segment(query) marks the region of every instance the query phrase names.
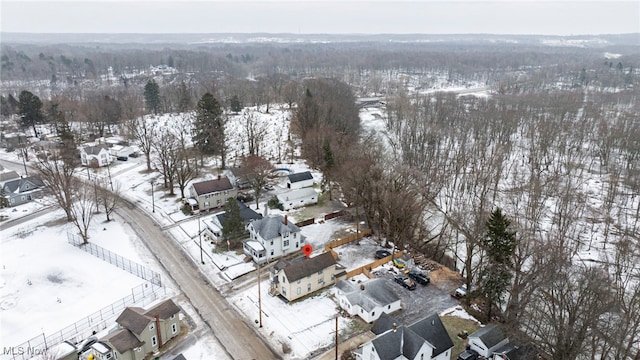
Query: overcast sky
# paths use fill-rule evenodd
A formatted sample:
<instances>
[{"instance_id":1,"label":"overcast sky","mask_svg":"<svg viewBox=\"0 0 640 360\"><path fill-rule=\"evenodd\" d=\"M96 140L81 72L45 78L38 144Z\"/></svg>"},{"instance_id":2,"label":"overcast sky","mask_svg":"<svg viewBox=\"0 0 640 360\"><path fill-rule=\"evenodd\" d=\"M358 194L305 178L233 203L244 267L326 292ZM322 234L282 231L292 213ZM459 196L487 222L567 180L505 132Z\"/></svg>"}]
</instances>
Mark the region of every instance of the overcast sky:
<instances>
[{"instance_id":1,"label":"overcast sky","mask_svg":"<svg viewBox=\"0 0 640 360\"><path fill-rule=\"evenodd\" d=\"M459 34L474 33L563 35L631 33L640 32L640 1L520 1L516 0L490 1L417 0L413 1L325 1L321 0L287 1L211 1L195 1L183 0L161 1L11 1L0 0L1 32L56 33L280 33L375 34L388 33Z\"/></svg>"}]
</instances>

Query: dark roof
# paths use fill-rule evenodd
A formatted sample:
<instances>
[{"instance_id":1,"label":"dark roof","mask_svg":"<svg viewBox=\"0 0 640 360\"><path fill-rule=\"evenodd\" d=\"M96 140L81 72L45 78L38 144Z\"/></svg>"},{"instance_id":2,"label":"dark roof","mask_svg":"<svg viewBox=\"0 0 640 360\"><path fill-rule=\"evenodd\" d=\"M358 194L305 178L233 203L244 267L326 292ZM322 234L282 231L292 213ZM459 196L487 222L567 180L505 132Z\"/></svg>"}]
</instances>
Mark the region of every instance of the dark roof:
<instances>
[{"instance_id":1,"label":"dark roof","mask_svg":"<svg viewBox=\"0 0 640 360\"><path fill-rule=\"evenodd\" d=\"M387 331L392 328L394 324L398 325L399 323L395 318L383 312L380 316L375 322L371 330L374 334L378 335L383 333Z\"/></svg>"},{"instance_id":2,"label":"dark roof","mask_svg":"<svg viewBox=\"0 0 640 360\"><path fill-rule=\"evenodd\" d=\"M102 144L98 144L100 145L90 146L86 146L83 148L86 154L91 155L98 155L103 149L106 150L108 149L106 145Z\"/></svg>"},{"instance_id":3,"label":"dark roof","mask_svg":"<svg viewBox=\"0 0 640 360\"><path fill-rule=\"evenodd\" d=\"M186 360L186 359L183 354L180 354L173 359L174 360Z\"/></svg>"},{"instance_id":4,"label":"dark roof","mask_svg":"<svg viewBox=\"0 0 640 360\"><path fill-rule=\"evenodd\" d=\"M283 270L289 282L293 282L336 264L336 261L330 252L326 252L311 258L300 258L293 261L287 266L283 268Z\"/></svg>"},{"instance_id":5,"label":"dark roof","mask_svg":"<svg viewBox=\"0 0 640 360\"><path fill-rule=\"evenodd\" d=\"M9 171L4 171L0 172L0 182L20 178L20 175L15 171L11 170Z\"/></svg>"},{"instance_id":6,"label":"dark roof","mask_svg":"<svg viewBox=\"0 0 640 360\"><path fill-rule=\"evenodd\" d=\"M262 239L267 240L275 239L279 237L286 231L292 233L296 232L300 232L300 228L290 221L287 221L286 225L284 224L285 218L280 215L272 215L262 219L253 221L251 225L257 234L258 233Z\"/></svg>"},{"instance_id":7,"label":"dark roof","mask_svg":"<svg viewBox=\"0 0 640 360\"><path fill-rule=\"evenodd\" d=\"M194 183L193 187L198 195L208 194L233 189L233 187L230 181L227 177L222 177L218 179L204 181L202 182Z\"/></svg>"},{"instance_id":8,"label":"dark roof","mask_svg":"<svg viewBox=\"0 0 640 360\"><path fill-rule=\"evenodd\" d=\"M46 186L39 178L34 176L22 178L6 181L3 186L3 190L7 193L17 193L27 192L31 190L37 189Z\"/></svg>"},{"instance_id":9,"label":"dark roof","mask_svg":"<svg viewBox=\"0 0 640 360\"><path fill-rule=\"evenodd\" d=\"M160 319L167 319L172 316L180 312L180 308L170 299L164 301L146 311L145 315L154 318L157 314Z\"/></svg>"},{"instance_id":10,"label":"dark roof","mask_svg":"<svg viewBox=\"0 0 640 360\"><path fill-rule=\"evenodd\" d=\"M489 349L493 347L500 342L506 338L505 334L502 331L498 325L494 324L489 324L479 329L470 335L472 337L478 337Z\"/></svg>"},{"instance_id":11,"label":"dark roof","mask_svg":"<svg viewBox=\"0 0 640 360\"><path fill-rule=\"evenodd\" d=\"M403 354L401 347L403 340L404 327L398 327L395 331L391 330L382 335L379 336L372 340L372 343L378 355L381 360L391 360L396 359Z\"/></svg>"},{"instance_id":12,"label":"dark roof","mask_svg":"<svg viewBox=\"0 0 640 360\"><path fill-rule=\"evenodd\" d=\"M496 349L493 353L506 355L509 360L538 360L538 353L533 346L529 344L525 345L520 345L512 341L511 341L506 344Z\"/></svg>"},{"instance_id":13,"label":"dark roof","mask_svg":"<svg viewBox=\"0 0 640 360\"><path fill-rule=\"evenodd\" d=\"M153 319L145 314L145 310L141 308L135 307L127 307L120 315L116 320L117 323L124 328L131 330L134 333L140 335L145 328Z\"/></svg>"},{"instance_id":14,"label":"dark roof","mask_svg":"<svg viewBox=\"0 0 640 360\"><path fill-rule=\"evenodd\" d=\"M313 176L311 175L310 171L305 171L307 172L296 173L288 175L288 178L291 183L293 183L308 180L312 180Z\"/></svg>"},{"instance_id":15,"label":"dark roof","mask_svg":"<svg viewBox=\"0 0 640 360\"><path fill-rule=\"evenodd\" d=\"M117 331L109 334L100 340L107 341L121 354L132 349L142 346L145 342L141 342L129 329L124 328Z\"/></svg>"},{"instance_id":16,"label":"dark roof","mask_svg":"<svg viewBox=\"0 0 640 360\"><path fill-rule=\"evenodd\" d=\"M431 356L435 357L440 354L453 347L454 345L443 324L438 314L433 314L409 326L410 329L434 346L433 355Z\"/></svg>"},{"instance_id":17,"label":"dark roof","mask_svg":"<svg viewBox=\"0 0 640 360\"><path fill-rule=\"evenodd\" d=\"M258 220L263 218L263 216L255 211L249 207L247 207L245 203L236 199L238 205L240 210L240 217L247 223L252 220ZM225 213L221 213L216 216L220 225L224 226L226 220Z\"/></svg>"}]
</instances>

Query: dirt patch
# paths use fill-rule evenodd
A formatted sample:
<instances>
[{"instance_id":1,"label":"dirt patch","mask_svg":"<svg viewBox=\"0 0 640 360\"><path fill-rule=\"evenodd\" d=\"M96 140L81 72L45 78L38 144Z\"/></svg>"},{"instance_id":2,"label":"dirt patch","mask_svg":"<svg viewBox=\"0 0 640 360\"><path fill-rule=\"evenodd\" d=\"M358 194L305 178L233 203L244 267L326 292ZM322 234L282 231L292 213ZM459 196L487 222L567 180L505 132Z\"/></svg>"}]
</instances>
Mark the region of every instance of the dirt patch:
<instances>
[{"instance_id":1,"label":"dirt patch","mask_svg":"<svg viewBox=\"0 0 640 360\"><path fill-rule=\"evenodd\" d=\"M437 270L429 272L429 276L432 281L463 281L462 276L457 272L445 267L441 267Z\"/></svg>"}]
</instances>

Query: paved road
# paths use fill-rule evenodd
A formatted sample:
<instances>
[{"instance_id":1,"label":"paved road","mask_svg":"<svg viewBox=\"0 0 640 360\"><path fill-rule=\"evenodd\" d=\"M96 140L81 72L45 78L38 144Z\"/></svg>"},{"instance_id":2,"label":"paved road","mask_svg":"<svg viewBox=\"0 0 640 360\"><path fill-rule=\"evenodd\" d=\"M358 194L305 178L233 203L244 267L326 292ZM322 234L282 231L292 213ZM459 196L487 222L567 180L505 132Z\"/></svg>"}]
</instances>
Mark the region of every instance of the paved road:
<instances>
[{"instance_id":1,"label":"paved road","mask_svg":"<svg viewBox=\"0 0 640 360\"><path fill-rule=\"evenodd\" d=\"M216 289L209 284L205 277L193 262L171 238L145 214L136 208L133 204L127 202L116 211L132 228L155 256L190 301L198 313L209 326L229 357L240 360L258 360L281 359L260 337L253 326L246 323L241 315L236 312Z\"/></svg>"}]
</instances>

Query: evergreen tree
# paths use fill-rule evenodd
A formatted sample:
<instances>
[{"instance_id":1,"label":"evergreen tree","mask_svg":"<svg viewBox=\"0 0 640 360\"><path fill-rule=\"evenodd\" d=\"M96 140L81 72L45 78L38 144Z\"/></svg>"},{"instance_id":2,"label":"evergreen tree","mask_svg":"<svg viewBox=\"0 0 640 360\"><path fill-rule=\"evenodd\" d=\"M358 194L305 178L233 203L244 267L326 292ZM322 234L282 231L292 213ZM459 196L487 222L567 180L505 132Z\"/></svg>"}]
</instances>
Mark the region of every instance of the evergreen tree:
<instances>
[{"instance_id":1,"label":"evergreen tree","mask_svg":"<svg viewBox=\"0 0 640 360\"><path fill-rule=\"evenodd\" d=\"M235 113L239 113L242 109L243 108L241 103L237 95L234 95L230 100L230 107L231 111Z\"/></svg>"},{"instance_id":2,"label":"evergreen tree","mask_svg":"<svg viewBox=\"0 0 640 360\"><path fill-rule=\"evenodd\" d=\"M487 229L481 242L487 256L487 260L480 273L479 287L478 292L484 296L487 302L487 315L490 322L492 314L492 309L494 305L500 307L503 301L503 296L509 285L512 275L510 270L512 266L512 257L515 251L516 239L515 232L509 230L510 222L502 212L501 208L496 208L491 214L490 218L485 224Z\"/></svg>"},{"instance_id":3,"label":"evergreen tree","mask_svg":"<svg viewBox=\"0 0 640 360\"><path fill-rule=\"evenodd\" d=\"M19 94L18 113L20 116L20 124L21 128L33 127L34 136L38 136L36 125L43 123L44 119L44 115L42 111L43 104L39 98L39 97L28 91L24 90Z\"/></svg>"},{"instance_id":4,"label":"evergreen tree","mask_svg":"<svg viewBox=\"0 0 640 360\"><path fill-rule=\"evenodd\" d=\"M224 206L225 213L223 214L224 222L222 232L223 236L228 240L232 240L239 237L244 234L246 230L244 226L244 222L240 214L240 208L238 204L236 199L231 198L227 200Z\"/></svg>"},{"instance_id":5,"label":"evergreen tree","mask_svg":"<svg viewBox=\"0 0 640 360\"><path fill-rule=\"evenodd\" d=\"M144 88L144 93L145 103L147 111L151 112L154 114L158 114L160 110L161 101L160 100L160 93L158 84L153 80L149 80Z\"/></svg>"},{"instance_id":6,"label":"evergreen tree","mask_svg":"<svg viewBox=\"0 0 640 360\"><path fill-rule=\"evenodd\" d=\"M196 148L204 155L217 155L221 156L221 168L225 168L226 154L225 142L226 140L224 125L224 121L222 116L223 112L219 102L211 93L205 93L198 102L196 108L196 114L193 126L193 130L192 139Z\"/></svg>"},{"instance_id":7,"label":"evergreen tree","mask_svg":"<svg viewBox=\"0 0 640 360\"><path fill-rule=\"evenodd\" d=\"M75 136L68 122L67 122L63 112L59 110L59 104L56 102L51 102L47 111L47 115L49 119L49 122L53 124L57 135L61 143L59 150L59 155L62 160L70 164L70 166L77 165L78 161L78 151Z\"/></svg>"}]
</instances>

